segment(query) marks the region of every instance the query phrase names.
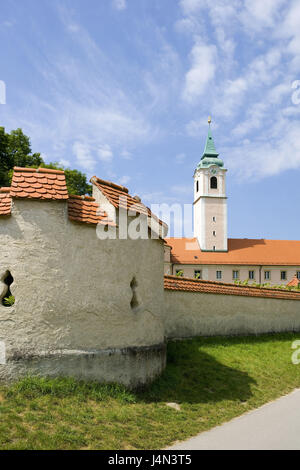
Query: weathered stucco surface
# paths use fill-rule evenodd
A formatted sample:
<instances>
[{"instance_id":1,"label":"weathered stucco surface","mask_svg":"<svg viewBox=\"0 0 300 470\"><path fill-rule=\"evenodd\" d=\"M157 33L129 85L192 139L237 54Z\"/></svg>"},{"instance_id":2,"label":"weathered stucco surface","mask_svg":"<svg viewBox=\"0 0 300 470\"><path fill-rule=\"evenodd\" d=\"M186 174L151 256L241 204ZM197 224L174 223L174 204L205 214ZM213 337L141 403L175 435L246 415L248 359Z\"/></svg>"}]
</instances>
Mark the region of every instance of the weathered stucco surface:
<instances>
[{"instance_id":1,"label":"weathered stucco surface","mask_svg":"<svg viewBox=\"0 0 300 470\"><path fill-rule=\"evenodd\" d=\"M164 329L162 320L163 300L163 242L159 240L98 240L95 227L71 222L68 218L66 202L25 200L14 199L11 216L0 220L0 278L9 270L15 280L10 289L16 300L15 305L9 308L0 305L0 341L5 341L8 364L0 366L0 379L12 378L24 372L29 365L45 372L53 370L58 374L67 374L118 381L133 385L146 382L160 373L164 366L165 357L164 342ZM136 294L139 305L133 309L130 304L133 294L130 284L134 277L137 283ZM90 370L97 369L98 373L83 371L84 367L78 365L80 361L88 362ZM154 347L155 360L149 360L150 348ZM135 361L129 349L136 352Z\"/></svg>"},{"instance_id":2,"label":"weathered stucco surface","mask_svg":"<svg viewBox=\"0 0 300 470\"><path fill-rule=\"evenodd\" d=\"M178 338L198 336L252 334L291 331L300 331L300 300L287 300L230 295L209 294L180 291L170 291L166 290L164 294L165 300L165 322L166 334L168 338Z\"/></svg>"}]
</instances>

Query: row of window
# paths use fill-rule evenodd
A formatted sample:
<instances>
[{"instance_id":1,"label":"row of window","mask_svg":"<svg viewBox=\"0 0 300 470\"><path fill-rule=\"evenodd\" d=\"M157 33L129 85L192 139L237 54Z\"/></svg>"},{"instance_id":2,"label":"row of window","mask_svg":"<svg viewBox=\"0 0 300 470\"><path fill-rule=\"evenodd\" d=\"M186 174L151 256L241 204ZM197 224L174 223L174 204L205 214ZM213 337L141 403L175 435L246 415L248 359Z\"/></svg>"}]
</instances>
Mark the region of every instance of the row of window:
<instances>
[{"instance_id":1,"label":"row of window","mask_svg":"<svg viewBox=\"0 0 300 470\"><path fill-rule=\"evenodd\" d=\"M218 189L218 184L217 177L214 176L210 178L210 188L213 189ZM199 192L199 181L197 181L196 184L196 192Z\"/></svg>"},{"instance_id":2,"label":"row of window","mask_svg":"<svg viewBox=\"0 0 300 470\"><path fill-rule=\"evenodd\" d=\"M240 276L240 271L238 270L233 270L232 273L232 279L235 280L239 280ZM265 272L264 270L264 280L267 281L271 280L271 271L266 270ZM197 279L202 279L202 270L195 270L194 273L194 277ZM255 280L255 271L253 270L249 270L248 273L248 279L251 280ZM280 276L280 277L282 281L286 281L287 279L287 271L281 271ZM217 280L221 280L223 275L221 270L217 270L216 273L216 278ZM184 271L182 270L176 270L176 275L184 276ZM297 271L297 277L300 281L300 271Z\"/></svg>"}]
</instances>

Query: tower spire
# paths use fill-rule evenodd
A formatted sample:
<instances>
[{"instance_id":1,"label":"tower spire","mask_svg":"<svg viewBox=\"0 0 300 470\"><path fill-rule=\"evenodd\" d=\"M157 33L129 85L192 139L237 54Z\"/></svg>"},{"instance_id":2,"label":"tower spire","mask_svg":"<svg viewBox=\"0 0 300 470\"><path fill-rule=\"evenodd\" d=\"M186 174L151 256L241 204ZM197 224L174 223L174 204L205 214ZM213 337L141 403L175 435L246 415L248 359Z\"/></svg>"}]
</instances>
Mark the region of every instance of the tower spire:
<instances>
[{"instance_id":1,"label":"tower spire","mask_svg":"<svg viewBox=\"0 0 300 470\"><path fill-rule=\"evenodd\" d=\"M202 158L202 159L206 157L218 157L219 154L217 152L214 143L211 131L211 123L212 121L211 116L209 116L208 121L209 126L208 133L205 146L204 152Z\"/></svg>"},{"instance_id":2,"label":"tower spire","mask_svg":"<svg viewBox=\"0 0 300 470\"><path fill-rule=\"evenodd\" d=\"M216 149L212 135L211 129L211 125L212 121L211 116L209 116L208 121L208 126L209 124L208 131L204 151L202 155L201 159L196 169L203 168L207 168L211 166L212 165L216 165L220 167L223 167L224 165L223 161L219 158L218 159L219 154Z\"/></svg>"}]
</instances>

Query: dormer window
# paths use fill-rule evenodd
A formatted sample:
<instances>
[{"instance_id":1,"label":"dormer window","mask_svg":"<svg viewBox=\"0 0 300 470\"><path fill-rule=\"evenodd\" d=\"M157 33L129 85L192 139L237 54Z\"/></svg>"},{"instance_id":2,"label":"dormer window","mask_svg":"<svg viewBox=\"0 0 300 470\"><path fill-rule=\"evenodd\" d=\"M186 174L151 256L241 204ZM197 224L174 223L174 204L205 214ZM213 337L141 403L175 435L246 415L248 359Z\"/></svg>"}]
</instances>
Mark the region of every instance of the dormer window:
<instances>
[{"instance_id":1,"label":"dormer window","mask_svg":"<svg viewBox=\"0 0 300 470\"><path fill-rule=\"evenodd\" d=\"M210 188L213 189L217 189L218 185L217 184L217 177L213 176L212 178L211 176L210 183Z\"/></svg>"}]
</instances>

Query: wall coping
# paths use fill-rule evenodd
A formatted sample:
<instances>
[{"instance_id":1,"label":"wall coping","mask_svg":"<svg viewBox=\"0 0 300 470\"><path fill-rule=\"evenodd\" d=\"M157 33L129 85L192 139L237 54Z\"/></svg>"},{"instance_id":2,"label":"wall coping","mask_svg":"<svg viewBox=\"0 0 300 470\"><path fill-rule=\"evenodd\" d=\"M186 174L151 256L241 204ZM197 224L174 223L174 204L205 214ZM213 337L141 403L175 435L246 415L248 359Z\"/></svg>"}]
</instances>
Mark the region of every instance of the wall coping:
<instances>
[{"instance_id":1,"label":"wall coping","mask_svg":"<svg viewBox=\"0 0 300 470\"><path fill-rule=\"evenodd\" d=\"M187 292L200 293L243 296L252 297L270 298L288 300L300 300L300 292L291 291L272 288L238 285L214 281L210 281L166 275L164 277L164 289L171 291L183 291Z\"/></svg>"}]
</instances>

